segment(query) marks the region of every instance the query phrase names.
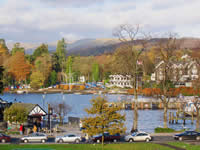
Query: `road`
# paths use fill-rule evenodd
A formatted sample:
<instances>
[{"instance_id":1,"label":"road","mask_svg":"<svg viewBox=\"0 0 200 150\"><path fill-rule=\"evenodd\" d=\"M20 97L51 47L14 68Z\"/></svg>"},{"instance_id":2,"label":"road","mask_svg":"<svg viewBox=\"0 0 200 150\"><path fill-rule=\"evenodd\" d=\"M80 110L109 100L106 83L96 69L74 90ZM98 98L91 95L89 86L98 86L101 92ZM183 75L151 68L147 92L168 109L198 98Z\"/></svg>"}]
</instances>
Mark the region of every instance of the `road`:
<instances>
[{"instance_id":1,"label":"road","mask_svg":"<svg viewBox=\"0 0 200 150\"><path fill-rule=\"evenodd\" d=\"M149 142L156 143L164 143L173 142L177 141L173 139L173 136L169 135L153 135L152 138L153 136L153 140ZM19 144L23 142L20 142L20 138L18 137L12 137L11 142L9 143L15 144ZM47 141L46 140L46 144L55 144L55 138L53 137L49 137ZM200 145L200 142L199 141L191 140L186 140L188 141L184 141L191 144L196 144ZM125 143L125 142L122 137L122 140L117 143ZM81 142L81 144L83 144L86 142ZM34 144L36 143L30 143L33 144ZM41 143L38 143L36 144L40 144ZM25 144L24 142L23 144ZM27 143L29 144L31 144L29 143ZM43 144L42 142L41 145L42 144Z\"/></svg>"}]
</instances>

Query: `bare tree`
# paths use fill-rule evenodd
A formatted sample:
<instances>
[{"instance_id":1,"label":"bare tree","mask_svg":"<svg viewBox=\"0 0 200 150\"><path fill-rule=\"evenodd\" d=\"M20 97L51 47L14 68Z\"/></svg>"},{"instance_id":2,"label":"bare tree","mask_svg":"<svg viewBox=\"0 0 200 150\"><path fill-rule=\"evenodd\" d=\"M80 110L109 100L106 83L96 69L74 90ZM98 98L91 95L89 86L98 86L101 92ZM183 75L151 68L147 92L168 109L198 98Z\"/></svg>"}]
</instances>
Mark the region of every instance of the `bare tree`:
<instances>
[{"instance_id":1,"label":"bare tree","mask_svg":"<svg viewBox=\"0 0 200 150\"><path fill-rule=\"evenodd\" d=\"M55 102L51 104L52 107L55 113L59 116L60 124L62 124L65 116L70 112L72 108L70 107L72 106L70 106L64 102Z\"/></svg>"},{"instance_id":2,"label":"bare tree","mask_svg":"<svg viewBox=\"0 0 200 150\"><path fill-rule=\"evenodd\" d=\"M200 99L198 95L196 98L195 96L195 99L193 101L194 107L196 111L196 130L199 131L200 129L200 113L199 115L200 111Z\"/></svg>"},{"instance_id":3,"label":"bare tree","mask_svg":"<svg viewBox=\"0 0 200 150\"><path fill-rule=\"evenodd\" d=\"M123 44L129 46L132 52L132 57L133 55L132 61L133 65L132 63L133 68L128 68L131 69L132 69L133 75L132 73L133 78L134 96L135 100L134 105L134 120L133 124L132 131L136 130L138 127L138 77L139 73L138 68L138 61L142 53L145 49L147 45L147 42L150 38L150 36L141 32L140 27L141 26L137 25L136 25L125 24L121 25L115 29L113 35L119 39ZM140 45L142 47L136 49L135 47L136 45ZM141 44L138 44L139 43Z\"/></svg>"},{"instance_id":4,"label":"bare tree","mask_svg":"<svg viewBox=\"0 0 200 150\"><path fill-rule=\"evenodd\" d=\"M168 104L170 100L171 96L173 96L171 88L174 86L171 79L172 67L171 68L172 61L174 58L175 51L179 48L179 43L178 45L177 39L175 34L169 33L168 37L166 38L161 39L157 46L158 58L159 56L162 63L162 69L161 73L162 75L162 79L158 84L161 91L159 97L162 102L164 106L164 117L163 115L164 121L164 128L167 128L167 118Z\"/></svg>"}]
</instances>

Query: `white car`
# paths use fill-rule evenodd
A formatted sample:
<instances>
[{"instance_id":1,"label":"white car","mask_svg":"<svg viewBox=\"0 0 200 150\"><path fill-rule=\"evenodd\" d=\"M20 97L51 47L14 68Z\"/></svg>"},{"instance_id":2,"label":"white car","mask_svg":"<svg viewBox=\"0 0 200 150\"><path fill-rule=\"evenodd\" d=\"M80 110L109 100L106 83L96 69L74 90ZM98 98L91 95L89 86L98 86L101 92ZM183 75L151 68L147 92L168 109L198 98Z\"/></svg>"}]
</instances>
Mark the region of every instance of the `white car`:
<instances>
[{"instance_id":1,"label":"white car","mask_svg":"<svg viewBox=\"0 0 200 150\"><path fill-rule=\"evenodd\" d=\"M48 138L46 134L42 133L35 132L37 133L33 133L27 136L22 137L21 140L21 141L25 143L32 142L40 142L45 143L46 142Z\"/></svg>"},{"instance_id":2,"label":"white car","mask_svg":"<svg viewBox=\"0 0 200 150\"><path fill-rule=\"evenodd\" d=\"M143 132L135 132L130 135L125 136L125 141L129 142L140 141L144 141L148 142L153 139L152 138L150 135L150 134Z\"/></svg>"},{"instance_id":3,"label":"white car","mask_svg":"<svg viewBox=\"0 0 200 150\"><path fill-rule=\"evenodd\" d=\"M82 141L82 137L74 134L69 134L62 136L58 136L55 138L55 142L58 143L68 142L79 143Z\"/></svg>"}]
</instances>

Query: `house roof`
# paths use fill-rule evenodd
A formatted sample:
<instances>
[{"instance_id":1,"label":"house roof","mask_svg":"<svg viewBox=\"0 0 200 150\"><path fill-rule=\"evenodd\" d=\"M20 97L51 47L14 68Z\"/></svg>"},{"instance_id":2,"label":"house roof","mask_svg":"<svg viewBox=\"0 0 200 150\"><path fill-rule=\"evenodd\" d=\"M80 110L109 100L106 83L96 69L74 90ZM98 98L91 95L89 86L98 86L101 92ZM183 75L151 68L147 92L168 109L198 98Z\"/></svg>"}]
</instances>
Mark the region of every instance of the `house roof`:
<instances>
[{"instance_id":1,"label":"house roof","mask_svg":"<svg viewBox=\"0 0 200 150\"><path fill-rule=\"evenodd\" d=\"M36 115L37 112L33 109L38 108L39 108L42 114L44 115L48 114L37 104L27 103L13 103L13 105L17 105L22 106L25 108L29 115L34 115L34 112Z\"/></svg>"},{"instance_id":2,"label":"house roof","mask_svg":"<svg viewBox=\"0 0 200 150\"><path fill-rule=\"evenodd\" d=\"M0 103L4 104L8 103L8 102L0 98Z\"/></svg>"}]
</instances>

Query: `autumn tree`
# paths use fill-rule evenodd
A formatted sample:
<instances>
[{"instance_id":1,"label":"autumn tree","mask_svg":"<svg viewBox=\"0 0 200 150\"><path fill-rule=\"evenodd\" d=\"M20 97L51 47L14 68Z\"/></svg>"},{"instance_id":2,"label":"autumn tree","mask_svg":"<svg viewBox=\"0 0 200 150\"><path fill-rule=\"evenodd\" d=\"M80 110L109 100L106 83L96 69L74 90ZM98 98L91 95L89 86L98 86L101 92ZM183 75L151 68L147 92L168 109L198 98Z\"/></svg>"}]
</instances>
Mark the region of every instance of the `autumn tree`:
<instances>
[{"instance_id":1,"label":"autumn tree","mask_svg":"<svg viewBox=\"0 0 200 150\"><path fill-rule=\"evenodd\" d=\"M4 70L2 66L0 66L0 94L2 94L4 89L3 80L3 72Z\"/></svg>"},{"instance_id":2,"label":"autumn tree","mask_svg":"<svg viewBox=\"0 0 200 150\"><path fill-rule=\"evenodd\" d=\"M74 71L76 72L80 72L80 76L81 75L85 76L87 81L90 81L92 72L92 65L94 61L94 57L93 56L85 57L81 57L77 56L79 57L75 57L73 61L73 65L72 66Z\"/></svg>"},{"instance_id":3,"label":"autumn tree","mask_svg":"<svg viewBox=\"0 0 200 150\"><path fill-rule=\"evenodd\" d=\"M102 135L102 146L104 142L104 133L107 132L111 134L122 133L124 133L126 129L125 130L124 123L125 119L125 115L122 115L118 112L122 109L120 108L122 107L118 106L117 107L113 105L111 106L108 105L108 102L105 97L99 97L101 96L91 99L91 108L86 109L84 110L88 113L89 117L84 117L86 118L82 119L83 128L84 128L83 132L89 134L89 136L100 134Z\"/></svg>"},{"instance_id":4,"label":"autumn tree","mask_svg":"<svg viewBox=\"0 0 200 150\"><path fill-rule=\"evenodd\" d=\"M51 72L52 70L52 61L51 56L47 53L45 53L40 56L36 58L35 63L35 71L42 73L43 76L45 80L44 79L44 84L46 85L48 84L48 80Z\"/></svg>"},{"instance_id":5,"label":"autumn tree","mask_svg":"<svg viewBox=\"0 0 200 150\"><path fill-rule=\"evenodd\" d=\"M28 75L29 75L31 70L31 66L30 64L26 62L24 55L24 53L19 51L17 51L13 56L9 58L5 65L6 70L7 68L8 73L9 73L13 76L15 80L19 82L24 81L26 80Z\"/></svg>"},{"instance_id":6,"label":"autumn tree","mask_svg":"<svg viewBox=\"0 0 200 150\"><path fill-rule=\"evenodd\" d=\"M171 63L174 58L175 54L175 51L179 48L180 44L178 42L175 34L170 33L167 38L160 40L157 46L157 55L163 63L162 64L162 69L161 71L162 75L162 79L158 84L159 89L160 87L160 93L159 97L162 102L164 106L164 112L163 116L164 120L164 128L167 128L167 120L168 104L173 94L170 94L174 91L171 91L172 87L174 87L174 86L171 80L171 74L172 70Z\"/></svg>"},{"instance_id":7,"label":"autumn tree","mask_svg":"<svg viewBox=\"0 0 200 150\"><path fill-rule=\"evenodd\" d=\"M62 124L65 116L70 112L72 108L67 103L63 102L53 102L52 104L51 102L51 107L52 107L54 112L59 116L60 124Z\"/></svg>"},{"instance_id":8,"label":"autumn tree","mask_svg":"<svg viewBox=\"0 0 200 150\"><path fill-rule=\"evenodd\" d=\"M40 88L44 85L45 79L44 75L39 71L35 71L34 73L33 71L30 77L30 86L35 89L39 89Z\"/></svg>"},{"instance_id":9,"label":"autumn tree","mask_svg":"<svg viewBox=\"0 0 200 150\"><path fill-rule=\"evenodd\" d=\"M9 52L4 39L0 39L0 65L1 67L9 56Z\"/></svg>"},{"instance_id":10,"label":"autumn tree","mask_svg":"<svg viewBox=\"0 0 200 150\"><path fill-rule=\"evenodd\" d=\"M193 102L196 113L196 130L199 131L200 131L200 96L199 98L200 93L199 95L200 90L198 88L198 96L193 99Z\"/></svg>"},{"instance_id":11,"label":"autumn tree","mask_svg":"<svg viewBox=\"0 0 200 150\"><path fill-rule=\"evenodd\" d=\"M144 51L146 49L148 40L151 38L150 36L141 32L141 29L139 25L135 25L126 24L122 25L121 25L115 29L114 34L119 40L131 50L129 53L128 51L126 52L131 54L124 56L125 57L129 57L121 60L125 60L123 61L130 59L131 61L129 62L130 66L127 66L126 64L127 69L131 70L132 73L128 75L132 75L133 79L134 95L135 99L134 104L134 120L133 124L132 131L136 130L138 127L138 78L140 73L138 65L138 62L142 60L140 60L141 55ZM121 69L125 68L124 63ZM121 51L122 56L124 55ZM139 44L139 48L138 46Z\"/></svg>"},{"instance_id":12,"label":"autumn tree","mask_svg":"<svg viewBox=\"0 0 200 150\"><path fill-rule=\"evenodd\" d=\"M21 44L19 43L15 43L11 51L12 56L15 55L16 52L20 52L24 53L25 51L25 49L19 45Z\"/></svg>"},{"instance_id":13,"label":"autumn tree","mask_svg":"<svg viewBox=\"0 0 200 150\"><path fill-rule=\"evenodd\" d=\"M4 120L9 121L11 124L15 122L17 126L17 123L23 123L27 120L28 112L27 113L26 108L19 103L15 103L10 106L10 107L5 109L4 112Z\"/></svg>"}]
</instances>

